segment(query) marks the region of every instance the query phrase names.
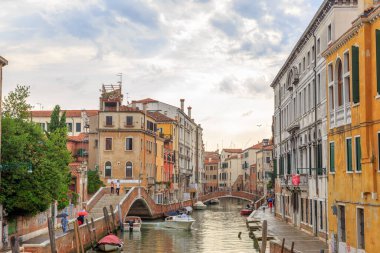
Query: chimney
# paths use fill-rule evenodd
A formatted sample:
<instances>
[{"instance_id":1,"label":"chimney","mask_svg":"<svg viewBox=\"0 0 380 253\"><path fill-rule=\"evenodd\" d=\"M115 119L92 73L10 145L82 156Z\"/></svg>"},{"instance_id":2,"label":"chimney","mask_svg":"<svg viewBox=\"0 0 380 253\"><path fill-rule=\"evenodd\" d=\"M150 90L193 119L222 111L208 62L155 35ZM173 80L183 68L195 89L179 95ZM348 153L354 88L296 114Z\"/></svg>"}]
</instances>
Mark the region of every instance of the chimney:
<instances>
[{"instance_id":1,"label":"chimney","mask_svg":"<svg viewBox=\"0 0 380 253\"><path fill-rule=\"evenodd\" d=\"M185 99L180 99L181 109L181 111L184 111L184 105Z\"/></svg>"},{"instance_id":2,"label":"chimney","mask_svg":"<svg viewBox=\"0 0 380 253\"><path fill-rule=\"evenodd\" d=\"M143 109L145 115L147 112L147 104L145 103L143 105Z\"/></svg>"},{"instance_id":3,"label":"chimney","mask_svg":"<svg viewBox=\"0 0 380 253\"><path fill-rule=\"evenodd\" d=\"M132 109L135 110L136 110L136 103L132 103Z\"/></svg>"},{"instance_id":4,"label":"chimney","mask_svg":"<svg viewBox=\"0 0 380 253\"><path fill-rule=\"evenodd\" d=\"M186 109L188 109L188 116L191 120L191 111L192 107L190 106Z\"/></svg>"}]
</instances>

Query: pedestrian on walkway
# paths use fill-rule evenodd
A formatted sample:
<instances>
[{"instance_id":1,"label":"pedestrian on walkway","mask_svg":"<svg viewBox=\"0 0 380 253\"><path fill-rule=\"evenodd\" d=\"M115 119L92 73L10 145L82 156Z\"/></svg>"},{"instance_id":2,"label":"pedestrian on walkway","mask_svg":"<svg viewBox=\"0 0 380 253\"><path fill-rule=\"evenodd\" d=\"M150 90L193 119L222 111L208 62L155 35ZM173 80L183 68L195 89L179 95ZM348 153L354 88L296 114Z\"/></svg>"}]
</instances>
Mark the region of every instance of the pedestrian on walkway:
<instances>
[{"instance_id":1,"label":"pedestrian on walkway","mask_svg":"<svg viewBox=\"0 0 380 253\"><path fill-rule=\"evenodd\" d=\"M63 216L61 220L61 224L63 232L64 233L68 232L67 231L68 225L68 221L67 216Z\"/></svg>"},{"instance_id":2,"label":"pedestrian on walkway","mask_svg":"<svg viewBox=\"0 0 380 253\"><path fill-rule=\"evenodd\" d=\"M272 213L273 201L273 200L270 196L267 201L268 202L268 206L270 211L270 213Z\"/></svg>"},{"instance_id":3,"label":"pedestrian on walkway","mask_svg":"<svg viewBox=\"0 0 380 253\"><path fill-rule=\"evenodd\" d=\"M111 184L111 194L114 194L114 182L112 179Z\"/></svg>"},{"instance_id":4,"label":"pedestrian on walkway","mask_svg":"<svg viewBox=\"0 0 380 253\"><path fill-rule=\"evenodd\" d=\"M118 196L120 192L120 180L117 180L116 187L116 192Z\"/></svg>"}]
</instances>

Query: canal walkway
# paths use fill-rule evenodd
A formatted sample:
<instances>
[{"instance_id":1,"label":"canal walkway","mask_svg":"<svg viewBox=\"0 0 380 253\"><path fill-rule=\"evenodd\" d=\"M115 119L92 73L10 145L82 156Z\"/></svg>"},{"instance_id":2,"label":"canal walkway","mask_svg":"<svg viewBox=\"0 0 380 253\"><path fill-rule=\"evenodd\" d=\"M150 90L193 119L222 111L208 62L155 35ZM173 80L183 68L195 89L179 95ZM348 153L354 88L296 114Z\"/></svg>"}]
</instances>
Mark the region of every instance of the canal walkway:
<instances>
[{"instance_id":1,"label":"canal walkway","mask_svg":"<svg viewBox=\"0 0 380 253\"><path fill-rule=\"evenodd\" d=\"M267 209L265 209L265 213L261 207L258 211L253 214L253 218L255 218L263 220L267 220L268 228L268 234L272 235L278 239L282 244L282 239L285 238L285 247L289 249L291 248L291 243L294 242L294 246L295 252L316 253L320 253L322 249L326 252L328 252L328 246L326 243L311 235L298 229L291 225L275 217L274 218L274 213L272 213Z\"/></svg>"}]
</instances>

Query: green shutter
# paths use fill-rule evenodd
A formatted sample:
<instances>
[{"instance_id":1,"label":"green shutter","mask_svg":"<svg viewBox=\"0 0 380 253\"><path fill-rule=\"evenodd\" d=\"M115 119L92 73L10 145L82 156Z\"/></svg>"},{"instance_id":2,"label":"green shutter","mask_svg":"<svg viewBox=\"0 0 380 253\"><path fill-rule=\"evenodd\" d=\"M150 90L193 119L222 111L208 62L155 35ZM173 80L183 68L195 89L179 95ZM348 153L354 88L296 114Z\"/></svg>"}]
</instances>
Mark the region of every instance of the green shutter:
<instances>
[{"instance_id":1,"label":"green shutter","mask_svg":"<svg viewBox=\"0 0 380 253\"><path fill-rule=\"evenodd\" d=\"M360 102L359 85L359 48L355 46L352 46L352 83L353 101L354 103L358 103Z\"/></svg>"},{"instance_id":2,"label":"green shutter","mask_svg":"<svg viewBox=\"0 0 380 253\"><path fill-rule=\"evenodd\" d=\"M376 30L376 64L377 82L377 93L380 94L380 30Z\"/></svg>"},{"instance_id":3,"label":"green shutter","mask_svg":"<svg viewBox=\"0 0 380 253\"><path fill-rule=\"evenodd\" d=\"M273 159L273 164L274 172L274 176L275 178L278 177L277 170L277 159Z\"/></svg>"},{"instance_id":4,"label":"green shutter","mask_svg":"<svg viewBox=\"0 0 380 253\"><path fill-rule=\"evenodd\" d=\"M347 146L346 150L347 154L346 153L347 161L347 171L352 171L352 139L347 139L346 142L346 146Z\"/></svg>"},{"instance_id":5,"label":"green shutter","mask_svg":"<svg viewBox=\"0 0 380 253\"><path fill-rule=\"evenodd\" d=\"M361 146L360 137L356 137L355 140L356 156L356 169L357 171L361 171Z\"/></svg>"},{"instance_id":6,"label":"green shutter","mask_svg":"<svg viewBox=\"0 0 380 253\"><path fill-rule=\"evenodd\" d=\"M330 143L330 172L335 172L335 147L334 143Z\"/></svg>"}]
</instances>

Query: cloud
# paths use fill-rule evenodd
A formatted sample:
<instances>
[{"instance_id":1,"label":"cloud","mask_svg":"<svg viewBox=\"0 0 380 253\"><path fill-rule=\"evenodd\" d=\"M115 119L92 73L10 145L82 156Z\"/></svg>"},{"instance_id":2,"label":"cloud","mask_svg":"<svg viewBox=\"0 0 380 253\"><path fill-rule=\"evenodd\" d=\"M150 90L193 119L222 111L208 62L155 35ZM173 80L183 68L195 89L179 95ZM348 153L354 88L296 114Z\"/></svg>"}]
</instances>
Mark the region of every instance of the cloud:
<instances>
[{"instance_id":1,"label":"cloud","mask_svg":"<svg viewBox=\"0 0 380 253\"><path fill-rule=\"evenodd\" d=\"M220 30L226 35L230 37L236 37L239 33L239 27L241 24L236 20L223 16L216 16L210 21L212 25L216 28Z\"/></svg>"},{"instance_id":2,"label":"cloud","mask_svg":"<svg viewBox=\"0 0 380 253\"><path fill-rule=\"evenodd\" d=\"M218 83L217 82L216 89L220 92L232 95L243 98L255 98L263 96L269 98L272 94L272 90L268 88L269 86L269 79L265 76L251 77L244 79L239 79L234 76L228 76L224 78Z\"/></svg>"}]
</instances>

